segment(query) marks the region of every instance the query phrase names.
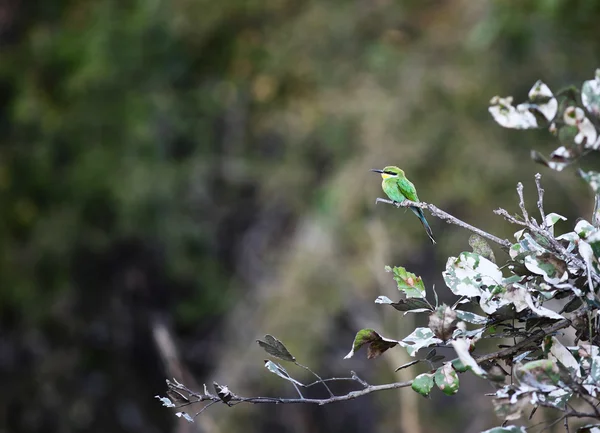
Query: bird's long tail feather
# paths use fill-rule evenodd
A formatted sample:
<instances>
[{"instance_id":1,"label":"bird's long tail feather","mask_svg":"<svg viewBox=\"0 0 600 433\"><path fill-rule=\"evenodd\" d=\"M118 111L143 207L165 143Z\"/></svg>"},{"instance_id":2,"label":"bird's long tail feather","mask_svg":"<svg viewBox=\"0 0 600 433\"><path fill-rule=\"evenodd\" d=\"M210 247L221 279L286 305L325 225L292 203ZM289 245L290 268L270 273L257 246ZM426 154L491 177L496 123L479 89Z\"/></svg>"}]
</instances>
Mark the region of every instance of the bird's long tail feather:
<instances>
[{"instance_id":1,"label":"bird's long tail feather","mask_svg":"<svg viewBox=\"0 0 600 433\"><path fill-rule=\"evenodd\" d=\"M421 208L415 207L411 207L410 209L412 210L419 219L424 227L428 236L433 244L436 244L432 231L427 221Z\"/></svg>"}]
</instances>

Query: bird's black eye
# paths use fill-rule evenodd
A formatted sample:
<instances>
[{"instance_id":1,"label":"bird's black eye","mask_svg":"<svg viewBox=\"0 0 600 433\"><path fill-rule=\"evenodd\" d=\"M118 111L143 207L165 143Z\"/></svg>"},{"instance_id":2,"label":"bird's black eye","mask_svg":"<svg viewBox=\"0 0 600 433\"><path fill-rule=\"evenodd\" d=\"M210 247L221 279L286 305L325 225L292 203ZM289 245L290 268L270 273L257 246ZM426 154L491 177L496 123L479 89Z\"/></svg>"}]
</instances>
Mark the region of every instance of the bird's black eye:
<instances>
[{"instance_id":1,"label":"bird's black eye","mask_svg":"<svg viewBox=\"0 0 600 433\"><path fill-rule=\"evenodd\" d=\"M389 171L384 171L384 173L390 175L395 176L396 174L396 173Z\"/></svg>"}]
</instances>

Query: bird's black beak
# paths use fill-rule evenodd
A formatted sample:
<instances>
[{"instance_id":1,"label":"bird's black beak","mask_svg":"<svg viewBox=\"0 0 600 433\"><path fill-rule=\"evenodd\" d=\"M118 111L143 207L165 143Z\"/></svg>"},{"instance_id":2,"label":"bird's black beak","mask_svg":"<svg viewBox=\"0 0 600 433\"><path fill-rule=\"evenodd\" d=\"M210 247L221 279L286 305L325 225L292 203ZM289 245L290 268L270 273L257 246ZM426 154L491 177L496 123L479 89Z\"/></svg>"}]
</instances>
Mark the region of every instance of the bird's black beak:
<instances>
[{"instance_id":1,"label":"bird's black beak","mask_svg":"<svg viewBox=\"0 0 600 433\"><path fill-rule=\"evenodd\" d=\"M370 169L370 171L379 173L383 173L383 170L379 169Z\"/></svg>"}]
</instances>

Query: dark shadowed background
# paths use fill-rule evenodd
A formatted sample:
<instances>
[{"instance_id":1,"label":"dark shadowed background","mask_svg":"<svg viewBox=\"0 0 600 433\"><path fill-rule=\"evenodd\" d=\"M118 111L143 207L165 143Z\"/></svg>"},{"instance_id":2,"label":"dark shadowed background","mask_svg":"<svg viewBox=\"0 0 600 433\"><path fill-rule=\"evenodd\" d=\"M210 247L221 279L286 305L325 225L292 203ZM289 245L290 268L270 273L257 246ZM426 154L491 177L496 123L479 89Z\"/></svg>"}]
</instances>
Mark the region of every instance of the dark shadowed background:
<instances>
[{"instance_id":1,"label":"dark shadowed background","mask_svg":"<svg viewBox=\"0 0 600 433\"><path fill-rule=\"evenodd\" d=\"M395 339L408 335L418 319L372 303L377 296L399 297L386 265L401 265L422 276L428 288L435 284L443 299L451 299L441 277L447 257L468 249L468 232L428 217L439 244L433 248L413 214L373 203L380 194L380 178L367 170L390 164L401 166L418 188L420 198L497 235L509 238L515 230L491 212L496 206L516 210L514 185L522 180L533 205L533 174L542 171L548 209L573 219L592 212L591 192L571 169L557 174L529 161L531 147L548 154L557 145L546 131L520 132L501 129L486 111L491 96L513 94L519 102L538 78L555 90L590 79L600 64L600 2L593 0L525 0L521 1L423 0L294 1L290 0L61 0L38 2L4 0L0 8L0 432L299 432L475 432L499 424L483 394L491 388L473 375L461 375L461 391L452 398L437 392L429 402L407 388L332 406L214 406L188 425L153 397L165 392L165 377L175 377L195 390L216 380L239 394L293 396L295 390L262 367L265 354L254 341L268 332L282 339L299 360L325 376L344 376L352 369L373 383L412 379L421 369L392 371L409 358L399 347L372 361L360 352L352 360L343 360L358 329L372 327ZM312 381L305 371L290 369L298 380ZM307 395L324 395L318 388Z\"/></svg>"}]
</instances>

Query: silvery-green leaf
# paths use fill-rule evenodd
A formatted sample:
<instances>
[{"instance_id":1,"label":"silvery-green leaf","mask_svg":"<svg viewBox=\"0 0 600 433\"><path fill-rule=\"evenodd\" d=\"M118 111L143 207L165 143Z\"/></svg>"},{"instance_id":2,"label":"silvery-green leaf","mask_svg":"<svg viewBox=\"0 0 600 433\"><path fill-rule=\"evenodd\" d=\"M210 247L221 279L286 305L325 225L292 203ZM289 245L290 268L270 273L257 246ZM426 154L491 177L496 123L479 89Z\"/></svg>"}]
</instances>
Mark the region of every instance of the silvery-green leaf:
<instances>
[{"instance_id":1,"label":"silvery-green leaf","mask_svg":"<svg viewBox=\"0 0 600 433\"><path fill-rule=\"evenodd\" d=\"M481 338L486 329L485 327L468 330L460 327L453 332L452 339L464 338L473 339L477 340ZM465 322L460 322L463 323Z\"/></svg>"},{"instance_id":2,"label":"silvery-green leaf","mask_svg":"<svg viewBox=\"0 0 600 433\"><path fill-rule=\"evenodd\" d=\"M452 345L454 348L458 357L464 365L469 367L475 374L481 377L485 377L486 373L477 363L473 358L469 352L470 344L468 340L460 338L452 341Z\"/></svg>"},{"instance_id":3,"label":"silvery-green leaf","mask_svg":"<svg viewBox=\"0 0 600 433\"><path fill-rule=\"evenodd\" d=\"M550 392L556 390L560 379L558 367L553 360L543 359L529 362L515 367L514 372L515 376L521 384L526 385L534 389L544 392Z\"/></svg>"},{"instance_id":4,"label":"silvery-green leaf","mask_svg":"<svg viewBox=\"0 0 600 433\"><path fill-rule=\"evenodd\" d=\"M530 155L532 160L537 163L541 164L554 170L560 172L574 161L570 157L566 158L556 154L555 153L551 154L550 160L547 159L537 151L532 150ZM567 150L563 145L558 149L562 149Z\"/></svg>"},{"instance_id":5,"label":"silvery-green leaf","mask_svg":"<svg viewBox=\"0 0 600 433\"><path fill-rule=\"evenodd\" d=\"M540 80L538 80L531 89L528 95L531 103L529 104L531 108L535 109L543 115L546 119L549 122L553 120L557 113L558 107L558 102L547 85Z\"/></svg>"},{"instance_id":6,"label":"silvery-green leaf","mask_svg":"<svg viewBox=\"0 0 600 433\"><path fill-rule=\"evenodd\" d=\"M505 426L495 427L491 429L487 430L481 433L527 433L526 428L522 426L516 426L512 425L510 426Z\"/></svg>"},{"instance_id":7,"label":"silvery-green leaf","mask_svg":"<svg viewBox=\"0 0 600 433\"><path fill-rule=\"evenodd\" d=\"M566 221L568 219L567 218L563 216L556 213L551 213L547 215L546 216L544 221L545 225L553 236L554 236L554 225L560 220Z\"/></svg>"},{"instance_id":8,"label":"silvery-green leaf","mask_svg":"<svg viewBox=\"0 0 600 433\"><path fill-rule=\"evenodd\" d=\"M175 415L178 417L182 417L188 421L188 422L193 423L194 421L192 417L190 415L185 412L177 412Z\"/></svg>"},{"instance_id":9,"label":"silvery-green leaf","mask_svg":"<svg viewBox=\"0 0 600 433\"><path fill-rule=\"evenodd\" d=\"M598 137L596 129L593 124L585 115L584 110L578 107L571 106L566 108L563 115L563 119L566 125L574 126L578 128L579 133L575 136L574 141L577 144L583 144L585 148L594 148Z\"/></svg>"},{"instance_id":10,"label":"silvery-green leaf","mask_svg":"<svg viewBox=\"0 0 600 433\"><path fill-rule=\"evenodd\" d=\"M573 395L573 393L564 389L559 388L548 393L536 393L537 400L541 402L545 406L549 406L554 407L558 409L564 410L568 401Z\"/></svg>"},{"instance_id":11,"label":"silvery-green leaf","mask_svg":"<svg viewBox=\"0 0 600 433\"><path fill-rule=\"evenodd\" d=\"M497 265L475 253L467 252L462 252L458 258L450 257L447 262L446 269L443 273L444 280L453 293L459 296L465 296L470 297L482 295L482 288L499 285L502 281L502 274Z\"/></svg>"},{"instance_id":12,"label":"silvery-green leaf","mask_svg":"<svg viewBox=\"0 0 600 433\"><path fill-rule=\"evenodd\" d=\"M542 317L546 317L557 320L564 319L562 316L555 312L542 306L536 306L531 295L526 288L520 284L515 283L507 288L506 292L502 296L503 300L508 303L512 303L514 306L516 311L519 312L529 308L534 313Z\"/></svg>"},{"instance_id":13,"label":"silvery-green leaf","mask_svg":"<svg viewBox=\"0 0 600 433\"><path fill-rule=\"evenodd\" d=\"M524 258L524 263L527 269L531 272L538 275L542 275L545 281L550 284L557 284L566 281L568 278L567 266L565 262L554 255L550 253L543 253L539 255L529 255Z\"/></svg>"},{"instance_id":14,"label":"silvery-green leaf","mask_svg":"<svg viewBox=\"0 0 600 433\"><path fill-rule=\"evenodd\" d=\"M566 221L568 219L567 218L563 216L556 213L551 213L546 215L545 220L545 225L548 227L552 226L558 222L560 220Z\"/></svg>"},{"instance_id":15,"label":"silvery-green leaf","mask_svg":"<svg viewBox=\"0 0 600 433\"><path fill-rule=\"evenodd\" d=\"M574 231L578 234L580 238L586 238L592 233L596 231L596 229L593 225L588 222L584 220L580 220L576 225L574 229Z\"/></svg>"},{"instance_id":16,"label":"silvery-green leaf","mask_svg":"<svg viewBox=\"0 0 600 433\"><path fill-rule=\"evenodd\" d=\"M597 69L593 80L589 80L584 82L581 89L581 96L582 102L586 109L593 115L597 118L600 118L600 69Z\"/></svg>"},{"instance_id":17,"label":"silvery-green leaf","mask_svg":"<svg viewBox=\"0 0 600 433\"><path fill-rule=\"evenodd\" d=\"M600 258L600 230L597 231L588 236L587 241L591 247L594 255L596 258Z\"/></svg>"},{"instance_id":18,"label":"silvery-green leaf","mask_svg":"<svg viewBox=\"0 0 600 433\"><path fill-rule=\"evenodd\" d=\"M588 183L594 192L596 194L600 194L600 172L592 171L585 172L580 169L579 171L579 175Z\"/></svg>"},{"instance_id":19,"label":"silvery-green leaf","mask_svg":"<svg viewBox=\"0 0 600 433\"><path fill-rule=\"evenodd\" d=\"M159 399L164 407L176 407L176 405L172 403L172 402L169 398L163 397L156 395L155 398Z\"/></svg>"},{"instance_id":20,"label":"silvery-green leaf","mask_svg":"<svg viewBox=\"0 0 600 433\"><path fill-rule=\"evenodd\" d=\"M437 344L444 342L440 339L435 337L434 333L429 328L423 327L419 327L414 330L411 334L398 343L407 349L407 351L410 356L415 356L418 351L422 348L428 347Z\"/></svg>"},{"instance_id":21,"label":"silvery-green leaf","mask_svg":"<svg viewBox=\"0 0 600 433\"><path fill-rule=\"evenodd\" d=\"M525 231L525 229L522 229L514 233L514 236L517 241L519 241L524 233Z\"/></svg>"},{"instance_id":22,"label":"silvery-green leaf","mask_svg":"<svg viewBox=\"0 0 600 433\"><path fill-rule=\"evenodd\" d=\"M461 320L465 321L469 323L481 325L486 324L488 319L486 317L478 315L474 313L460 310L455 310L456 314L457 317Z\"/></svg>"},{"instance_id":23,"label":"silvery-green leaf","mask_svg":"<svg viewBox=\"0 0 600 433\"><path fill-rule=\"evenodd\" d=\"M513 98L509 97L503 98L496 96L490 100L490 106L488 110L496 122L505 128L522 129L538 128L538 124L536 118L529 110L529 105L521 104L516 107L512 105Z\"/></svg>"},{"instance_id":24,"label":"silvery-green leaf","mask_svg":"<svg viewBox=\"0 0 600 433\"><path fill-rule=\"evenodd\" d=\"M566 233L557 237L556 239L559 240L566 240L570 242L573 242L579 239L579 236L574 232L569 232L567 233Z\"/></svg>"},{"instance_id":25,"label":"silvery-green leaf","mask_svg":"<svg viewBox=\"0 0 600 433\"><path fill-rule=\"evenodd\" d=\"M580 368L579 364L573 355L565 346L560 343L556 337L553 336L548 338L544 342L544 349L547 350L549 349L550 355L568 369L571 373L576 375L577 377L581 377Z\"/></svg>"},{"instance_id":26,"label":"silvery-green leaf","mask_svg":"<svg viewBox=\"0 0 600 433\"><path fill-rule=\"evenodd\" d=\"M267 360L265 363L265 367L271 372L282 378L295 384L300 386L304 386L304 385L291 377L283 367L273 362L274 361Z\"/></svg>"}]
</instances>

